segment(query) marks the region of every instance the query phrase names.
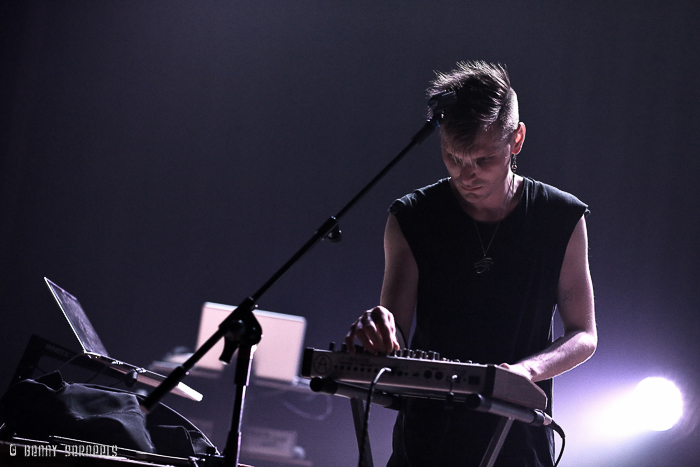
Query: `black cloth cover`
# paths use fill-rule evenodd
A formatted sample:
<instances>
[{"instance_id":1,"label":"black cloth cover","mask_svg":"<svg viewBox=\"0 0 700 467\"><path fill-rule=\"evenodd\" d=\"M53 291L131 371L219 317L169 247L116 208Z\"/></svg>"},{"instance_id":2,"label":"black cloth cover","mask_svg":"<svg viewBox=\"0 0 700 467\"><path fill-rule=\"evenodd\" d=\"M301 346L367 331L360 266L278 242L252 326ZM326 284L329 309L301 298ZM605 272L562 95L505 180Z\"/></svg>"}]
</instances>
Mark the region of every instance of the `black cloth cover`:
<instances>
[{"instance_id":1,"label":"black cloth cover","mask_svg":"<svg viewBox=\"0 0 700 467\"><path fill-rule=\"evenodd\" d=\"M53 372L36 379L26 379L11 386L0 401L0 414L5 424L2 435L19 437L37 440L49 440L49 436L58 436L150 453L180 457L187 457L199 454L216 453L216 450L203 433L183 417L161 403L147 417L141 409L138 396L127 391L95 385L65 382L59 372Z\"/></svg>"}]
</instances>

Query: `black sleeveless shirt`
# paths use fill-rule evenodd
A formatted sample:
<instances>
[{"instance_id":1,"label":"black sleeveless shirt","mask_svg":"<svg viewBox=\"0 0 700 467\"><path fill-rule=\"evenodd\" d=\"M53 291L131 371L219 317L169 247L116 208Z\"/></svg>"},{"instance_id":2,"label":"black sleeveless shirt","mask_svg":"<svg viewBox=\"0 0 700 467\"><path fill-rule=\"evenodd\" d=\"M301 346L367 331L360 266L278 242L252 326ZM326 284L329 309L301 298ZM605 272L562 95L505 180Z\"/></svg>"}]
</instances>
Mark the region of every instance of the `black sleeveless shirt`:
<instances>
[{"instance_id":1,"label":"black sleeveless shirt","mask_svg":"<svg viewBox=\"0 0 700 467\"><path fill-rule=\"evenodd\" d=\"M545 184L524 177L523 190L518 205L499 225L476 222L461 208L446 179L418 190L394 202L389 209L396 217L418 265L419 275L415 330L410 348L440 352L442 357L478 363L514 363L546 348L552 341L552 319L556 304L559 275L569 238L580 218L588 212L587 206L571 195ZM440 465L478 465L497 420L493 416L471 412L446 414L441 403L430 402L418 403L410 402L400 416L395 429L394 454L389 465L432 465L436 460L435 444L440 444ZM553 440L549 429L528 427L515 421L496 465L552 466ZM488 271L478 274L474 264L481 260L493 235L493 240L487 254L494 262ZM546 393L551 404L552 386L550 380L538 383ZM408 442L410 463L401 463Z\"/></svg>"}]
</instances>

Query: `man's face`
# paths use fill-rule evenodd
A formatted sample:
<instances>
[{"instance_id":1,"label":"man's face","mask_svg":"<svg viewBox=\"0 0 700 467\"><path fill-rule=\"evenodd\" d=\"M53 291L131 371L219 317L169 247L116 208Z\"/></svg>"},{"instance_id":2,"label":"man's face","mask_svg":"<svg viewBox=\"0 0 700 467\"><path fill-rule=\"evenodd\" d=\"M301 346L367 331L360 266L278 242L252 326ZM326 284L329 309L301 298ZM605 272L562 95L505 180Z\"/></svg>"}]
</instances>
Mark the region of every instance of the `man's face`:
<instances>
[{"instance_id":1,"label":"man's face","mask_svg":"<svg viewBox=\"0 0 700 467\"><path fill-rule=\"evenodd\" d=\"M463 201L475 206L496 204L501 203L509 185L510 157L514 150L514 144L517 137L518 131L505 138L501 136L500 130L492 128L481 133L476 139L470 151L464 153L454 150L448 138L442 137L442 157L451 178L450 182Z\"/></svg>"}]
</instances>

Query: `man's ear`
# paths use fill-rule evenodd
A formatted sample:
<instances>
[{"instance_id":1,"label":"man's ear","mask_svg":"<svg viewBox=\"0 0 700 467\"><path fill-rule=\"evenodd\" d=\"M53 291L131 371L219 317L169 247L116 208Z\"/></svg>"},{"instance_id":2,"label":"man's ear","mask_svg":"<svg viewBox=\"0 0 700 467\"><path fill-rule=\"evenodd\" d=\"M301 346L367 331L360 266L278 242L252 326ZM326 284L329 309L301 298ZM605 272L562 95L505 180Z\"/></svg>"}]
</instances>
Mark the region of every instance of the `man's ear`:
<instances>
[{"instance_id":1,"label":"man's ear","mask_svg":"<svg viewBox=\"0 0 700 467\"><path fill-rule=\"evenodd\" d=\"M512 150L512 154L517 154L521 151L524 141L526 133L526 128L524 123L520 121L514 135L514 140Z\"/></svg>"}]
</instances>

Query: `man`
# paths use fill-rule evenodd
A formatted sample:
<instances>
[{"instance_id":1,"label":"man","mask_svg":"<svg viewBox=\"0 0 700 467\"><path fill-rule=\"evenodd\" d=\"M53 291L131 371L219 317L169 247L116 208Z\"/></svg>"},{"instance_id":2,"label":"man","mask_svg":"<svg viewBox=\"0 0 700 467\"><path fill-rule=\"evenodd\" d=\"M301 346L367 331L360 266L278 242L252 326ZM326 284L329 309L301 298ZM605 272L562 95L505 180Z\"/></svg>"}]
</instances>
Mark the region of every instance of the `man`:
<instances>
[{"instance_id":1,"label":"man","mask_svg":"<svg viewBox=\"0 0 700 467\"><path fill-rule=\"evenodd\" d=\"M515 174L516 158L523 146L526 130L519 118L517 97L503 66L479 62L461 62L451 73L439 74L428 91L431 96L443 91L456 91L457 102L447 110L440 130L442 155L449 177L393 202L385 232L385 273L379 306L367 311L352 325L345 341L351 349L355 338L370 352L385 353L404 347L415 316L415 329L410 348L436 351L448 359L497 364L538 384L547 393L551 413L552 378L582 363L594 353L597 343L592 286L587 258L586 205L573 196L548 185ZM478 466L499 419L495 416L467 410L458 405L448 411L442 401L407 400L396 419L390 466ZM553 465L553 437L550 428L514 423L498 459L497 466L549 466ZM552 320L556 305L563 324L564 335L552 342Z\"/></svg>"}]
</instances>

